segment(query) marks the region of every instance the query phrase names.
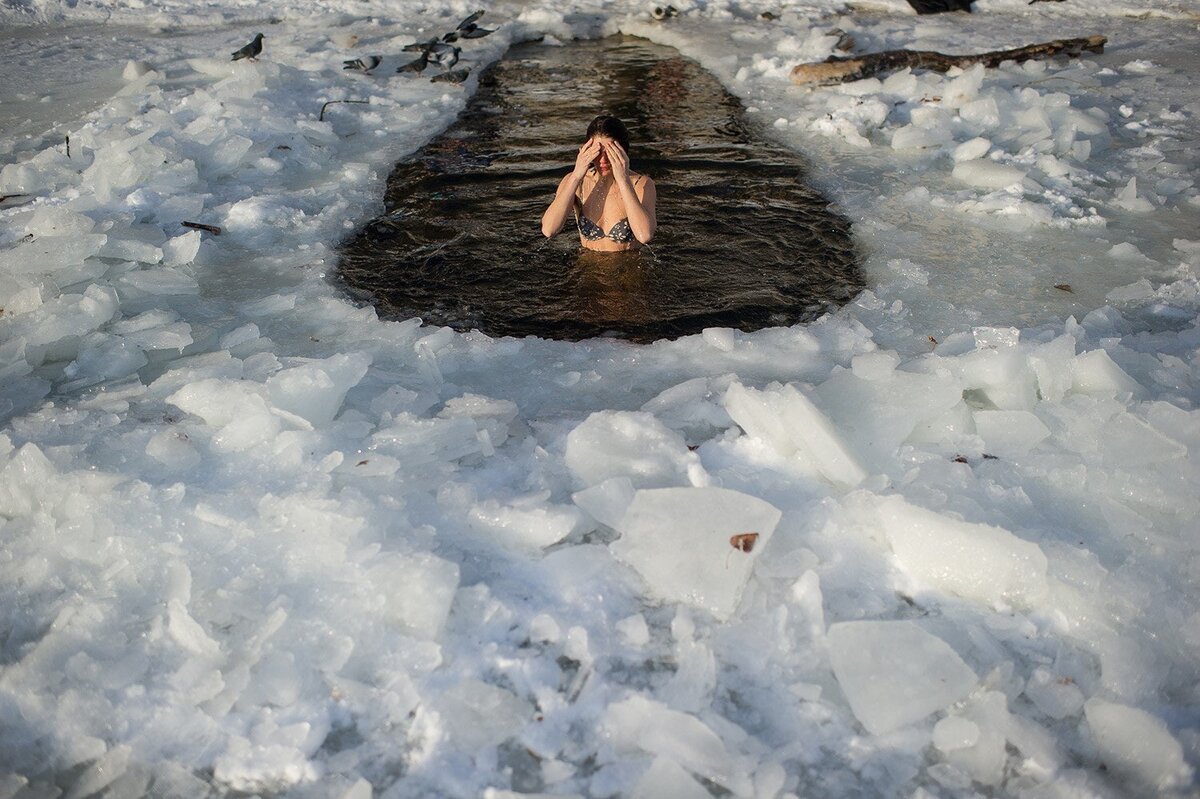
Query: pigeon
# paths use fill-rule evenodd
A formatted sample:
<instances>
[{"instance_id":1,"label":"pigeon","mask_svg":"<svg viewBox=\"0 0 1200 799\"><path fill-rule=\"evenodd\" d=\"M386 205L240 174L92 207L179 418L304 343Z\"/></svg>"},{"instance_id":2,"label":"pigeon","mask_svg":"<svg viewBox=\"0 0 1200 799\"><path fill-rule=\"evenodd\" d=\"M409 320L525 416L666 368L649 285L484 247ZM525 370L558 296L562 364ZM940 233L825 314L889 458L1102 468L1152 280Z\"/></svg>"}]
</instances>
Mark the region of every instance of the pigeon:
<instances>
[{"instance_id":1,"label":"pigeon","mask_svg":"<svg viewBox=\"0 0 1200 799\"><path fill-rule=\"evenodd\" d=\"M431 82L447 82L456 84L461 83L468 77L470 70L467 68L463 68L441 73L431 78Z\"/></svg>"},{"instance_id":2,"label":"pigeon","mask_svg":"<svg viewBox=\"0 0 1200 799\"><path fill-rule=\"evenodd\" d=\"M261 33L257 33L253 41L232 53L232 60L235 61L243 59L247 59L254 62L262 52L264 35Z\"/></svg>"},{"instance_id":3,"label":"pigeon","mask_svg":"<svg viewBox=\"0 0 1200 799\"><path fill-rule=\"evenodd\" d=\"M460 47L452 47L450 48L437 48L429 58L443 68L444 70L448 70L458 62L461 51Z\"/></svg>"},{"instance_id":4,"label":"pigeon","mask_svg":"<svg viewBox=\"0 0 1200 799\"><path fill-rule=\"evenodd\" d=\"M396 69L397 73L411 72L418 73L422 72L428 64L429 61L427 53L422 53L419 57L408 63L401 66Z\"/></svg>"},{"instance_id":5,"label":"pigeon","mask_svg":"<svg viewBox=\"0 0 1200 799\"><path fill-rule=\"evenodd\" d=\"M381 56L375 55L344 61L344 70L354 70L368 73L379 65L383 60Z\"/></svg>"},{"instance_id":6,"label":"pigeon","mask_svg":"<svg viewBox=\"0 0 1200 799\"><path fill-rule=\"evenodd\" d=\"M677 16L679 12L673 5L669 5L666 7L655 7L651 13L654 19L661 20L671 17Z\"/></svg>"},{"instance_id":7,"label":"pigeon","mask_svg":"<svg viewBox=\"0 0 1200 799\"><path fill-rule=\"evenodd\" d=\"M466 39L472 39L481 38L493 33L497 29L484 29L477 26L472 22L470 25L460 30L459 37Z\"/></svg>"},{"instance_id":8,"label":"pigeon","mask_svg":"<svg viewBox=\"0 0 1200 799\"><path fill-rule=\"evenodd\" d=\"M474 27L475 23L486 13L482 10L479 10L470 15L459 23L456 29L461 30L467 29L469 27Z\"/></svg>"},{"instance_id":9,"label":"pigeon","mask_svg":"<svg viewBox=\"0 0 1200 799\"><path fill-rule=\"evenodd\" d=\"M405 46L402 49L403 52L427 52L439 43L438 39L434 38L423 42L415 42Z\"/></svg>"},{"instance_id":10,"label":"pigeon","mask_svg":"<svg viewBox=\"0 0 1200 799\"><path fill-rule=\"evenodd\" d=\"M456 31L451 31L443 35L441 41L447 43L452 43L457 41L459 37L459 30L454 30Z\"/></svg>"}]
</instances>

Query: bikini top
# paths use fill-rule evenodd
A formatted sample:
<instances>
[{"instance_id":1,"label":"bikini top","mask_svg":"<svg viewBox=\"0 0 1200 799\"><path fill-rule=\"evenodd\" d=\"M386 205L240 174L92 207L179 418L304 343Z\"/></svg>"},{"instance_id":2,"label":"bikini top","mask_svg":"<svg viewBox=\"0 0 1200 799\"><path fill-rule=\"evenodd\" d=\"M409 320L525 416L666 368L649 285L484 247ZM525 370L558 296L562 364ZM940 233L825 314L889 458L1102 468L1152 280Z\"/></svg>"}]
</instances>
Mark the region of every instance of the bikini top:
<instances>
[{"instance_id":1,"label":"bikini top","mask_svg":"<svg viewBox=\"0 0 1200 799\"><path fill-rule=\"evenodd\" d=\"M613 224L607 233L595 222L582 213L582 203L577 194L574 205L576 223L580 233L586 240L593 241L609 238L618 243L629 243L634 239L627 217Z\"/></svg>"}]
</instances>

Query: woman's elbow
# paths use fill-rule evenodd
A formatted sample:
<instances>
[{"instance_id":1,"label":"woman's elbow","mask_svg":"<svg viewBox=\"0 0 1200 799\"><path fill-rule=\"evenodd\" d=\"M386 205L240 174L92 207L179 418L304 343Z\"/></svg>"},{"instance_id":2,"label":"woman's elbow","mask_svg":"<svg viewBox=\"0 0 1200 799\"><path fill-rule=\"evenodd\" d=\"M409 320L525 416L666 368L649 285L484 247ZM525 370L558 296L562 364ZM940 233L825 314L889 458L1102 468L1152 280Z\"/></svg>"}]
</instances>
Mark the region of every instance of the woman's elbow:
<instances>
[{"instance_id":1,"label":"woman's elbow","mask_svg":"<svg viewBox=\"0 0 1200 799\"><path fill-rule=\"evenodd\" d=\"M639 236L635 231L635 236L641 244L649 244L654 239L656 232L656 227L650 227Z\"/></svg>"},{"instance_id":2,"label":"woman's elbow","mask_svg":"<svg viewBox=\"0 0 1200 799\"><path fill-rule=\"evenodd\" d=\"M558 229L550 227L549 225L543 224L542 227L542 233L545 238L551 238L557 234Z\"/></svg>"}]
</instances>

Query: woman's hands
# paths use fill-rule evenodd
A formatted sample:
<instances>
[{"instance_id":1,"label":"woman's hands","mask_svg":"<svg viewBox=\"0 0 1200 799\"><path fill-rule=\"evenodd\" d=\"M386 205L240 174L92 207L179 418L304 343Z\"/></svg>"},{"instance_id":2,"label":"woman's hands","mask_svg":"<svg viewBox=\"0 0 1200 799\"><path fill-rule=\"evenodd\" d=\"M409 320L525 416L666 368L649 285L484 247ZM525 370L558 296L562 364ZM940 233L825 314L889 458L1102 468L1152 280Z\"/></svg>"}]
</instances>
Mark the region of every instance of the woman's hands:
<instances>
[{"instance_id":1,"label":"woman's hands","mask_svg":"<svg viewBox=\"0 0 1200 799\"><path fill-rule=\"evenodd\" d=\"M628 175L629 161L628 156L622 147L614 141L610 140L605 140L602 144L615 180L622 181L626 179Z\"/></svg>"},{"instance_id":2,"label":"woman's hands","mask_svg":"<svg viewBox=\"0 0 1200 799\"><path fill-rule=\"evenodd\" d=\"M593 138L584 143L581 147L577 156L573 172L573 176L578 179L582 179L586 174L594 161L599 155L600 151L600 145L599 141Z\"/></svg>"}]
</instances>

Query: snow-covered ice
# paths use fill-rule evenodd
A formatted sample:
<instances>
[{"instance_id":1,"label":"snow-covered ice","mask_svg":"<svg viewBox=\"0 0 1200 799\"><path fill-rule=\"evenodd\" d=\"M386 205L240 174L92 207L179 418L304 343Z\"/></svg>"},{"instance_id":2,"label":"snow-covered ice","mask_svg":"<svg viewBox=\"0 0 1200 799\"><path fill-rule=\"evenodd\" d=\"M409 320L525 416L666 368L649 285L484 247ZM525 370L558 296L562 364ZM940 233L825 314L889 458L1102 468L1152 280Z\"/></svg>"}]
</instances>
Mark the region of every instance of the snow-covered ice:
<instances>
[{"instance_id":1,"label":"snow-covered ice","mask_svg":"<svg viewBox=\"0 0 1200 799\"><path fill-rule=\"evenodd\" d=\"M663 22L634 0L500 2L485 9L493 35L463 45L472 76L460 87L393 73L404 44L448 31L476 6L328 0L261 5L244 0L10 0L0 5L0 154L0 796L202 796L233 792L343 799L422 796L1193 796L1200 753L1200 597L1195 520L1200 516L1200 166L1199 10L1191 0L1108 0L1027 5L1024 0L977 0L975 13L916 17L904 2L686 0ZM672 45L713 72L773 137L808 156L816 183L854 223L869 290L811 325L746 332L721 329L654 345L504 339L381 319L331 281L338 241L379 211L387 170L450 125L484 69L512 43L541 36L562 42L620 32ZM865 51L900 47L966 52L1097 33L1110 37L1104 55L938 73L911 71L822 89L791 86L790 67L832 54L844 31ZM342 71L341 60L379 52L386 60L373 76ZM258 63L227 60L260 29L267 37Z\"/></svg>"}]
</instances>

